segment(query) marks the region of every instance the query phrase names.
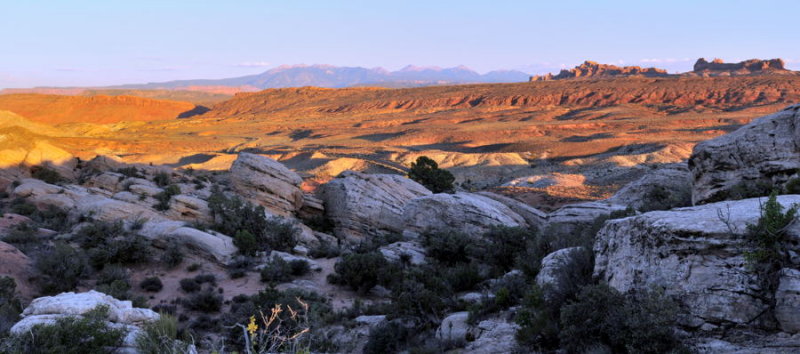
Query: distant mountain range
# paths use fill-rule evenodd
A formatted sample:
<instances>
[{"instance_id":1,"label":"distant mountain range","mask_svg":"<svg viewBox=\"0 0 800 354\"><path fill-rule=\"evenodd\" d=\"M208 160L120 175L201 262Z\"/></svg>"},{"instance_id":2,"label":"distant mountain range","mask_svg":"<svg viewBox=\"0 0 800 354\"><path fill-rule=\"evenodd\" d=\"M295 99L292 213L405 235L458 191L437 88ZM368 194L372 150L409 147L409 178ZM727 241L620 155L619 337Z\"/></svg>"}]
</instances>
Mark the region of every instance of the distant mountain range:
<instances>
[{"instance_id":1,"label":"distant mountain range","mask_svg":"<svg viewBox=\"0 0 800 354\"><path fill-rule=\"evenodd\" d=\"M449 84L520 82L527 81L530 75L520 71L503 70L480 74L464 66L449 68L408 66L398 71L391 71L381 68L341 67L326 65L284 65L259 74L232 78L220 79L183 80L155 83L119 85L107 88L128 89L189 89L203 87L235 87L253 90L276 88L311 86L334 88L361 86L407 87Z\"/></svg>"}]
</instances>

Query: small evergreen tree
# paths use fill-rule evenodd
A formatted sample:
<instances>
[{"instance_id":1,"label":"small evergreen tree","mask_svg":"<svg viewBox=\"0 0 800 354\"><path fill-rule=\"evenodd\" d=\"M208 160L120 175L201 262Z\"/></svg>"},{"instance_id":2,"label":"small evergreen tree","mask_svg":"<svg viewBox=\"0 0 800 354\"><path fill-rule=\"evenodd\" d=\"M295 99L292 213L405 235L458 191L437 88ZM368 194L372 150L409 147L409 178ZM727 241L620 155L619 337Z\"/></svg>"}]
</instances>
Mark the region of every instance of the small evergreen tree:
<instances>
[{"instance_id":1,"label":"small evergreen tree","mask_svg":"<svg viewBox=\"0 0 800 354\"><path fill-rule=\"evenodd\" d=\"M453 188L454 176L448 170L439 169L438 164L433 160L425 156L420 156L416 161L411 163L411 168L408 174L409 178L421 184L430 190L435 193L452 192Z\"/></svg>"}]
</instances>

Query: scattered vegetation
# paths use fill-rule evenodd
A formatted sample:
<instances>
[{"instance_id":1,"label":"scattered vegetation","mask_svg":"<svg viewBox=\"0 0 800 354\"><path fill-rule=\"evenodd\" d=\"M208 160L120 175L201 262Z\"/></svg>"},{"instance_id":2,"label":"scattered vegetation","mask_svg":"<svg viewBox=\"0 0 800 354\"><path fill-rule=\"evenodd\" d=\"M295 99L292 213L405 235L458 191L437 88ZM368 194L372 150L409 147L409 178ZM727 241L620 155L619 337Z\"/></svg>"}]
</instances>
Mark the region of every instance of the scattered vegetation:
<instances>
[{"instance_id":1,"label":"scattered vegetation","mask_svg":"<svg viewBox=\"0 0 800 354\"><path fill-rule=\"evenodd\" d=\"M74 290L81 280L88 276L90 271L87 258L84 253L63 242L57 242L53 247L36 259L35 266L41 275L39 283L40 289L43 294L50 295Z\"/></svg>"},{"instance_id":2,"label":"scattered vegetation","mask_svg":"<svg viewBox=\"0 0 800 354\"><path fill-rule=\"evenodd\" d=\"M648 188L643 197L646 202L640 209L641 212L645 212L657 210L667 210L679 207L692 206L691 195L691 190L689 184L680 188L668 189L660 185L655 185Z\"/></svg>"},{"instance_id":3,"label":"scattered vegetation","mask_svg":"<svg viewBox=\"0 0 800 354\"><path fill-rule=\"evenodd\" d=\"M109 353L122 346L125 332L121 329L116 329L108 326L106 320L108 308L104 307L99 307L94 310L79 317L65 317L57 319L54 324L47 325L41 324L34 326L30 331L17 335L12 336L4 341L0 350L5 353L55 353L82 354Z\"/></svg>"},{"instance_id":4,"label":"scattered vegetation","mask_svg":"<svg viewBox=\"0 0 800 354\"><path fill-rule=\"evenodd\" d=\"M241 245L240 252L247 255L251 255L259 251L268 251L272 250L289 251L297 245L297 239L301 230L290 221L277 217L267 218L265 210L262 206L255 206L236 197L228 197L217 188L212 188L212 194L207 201L215 219L215 223L211 228L224 234L235 235L237 246Z\"/></svg>"},{"instance_id":5,"label":"scattered vegetation","mask_svg":"<svg viewBox=\"0 0 800 354\"><path fill-rule=\"evenodd\" d=\"M798 206L794 205L784 212L784 207L777 201L778 191L773 191L768 200L761 207L761 216L756 224L748 225L745 237L753 249L744 253L749 266L759 278L767 293L772 294L778 285L780 270L790 264L791 256L787 247L788 242L786 229L797 217Z\"/></svg>"},{"instance_id":6,"label":"scattered vegetation","mask_svg":"<svg viewBox=\"0 0 800 354\"><path fill-rule=\"evenodd\" d=\"M155 195L154 198L159 202L153 206L153 208L160 211L164 211L169 210L170 206L169 203L174 195L179 195L181 192L180 188L176 185L168 185L163 191Z\"/></svg>"},{"instance_id":7,"label":"scattered vegetation","mask_svg":"<svg viewBox=\"0 0 800 354\"><path fill-rule=\"evenodd\" d=\"M161 278L155 277L148 277L143 280L140 284L140 288L148 292L159 292L163 288L163 284L160 279Z\"/></svg>"},{"instance_id":8,"label":"scattered vegetation","mask_svg":"<svg viewBox=\"0 0 800 354\"><path fill-rule=\"evenodd\" d=\"M47 166L40 165L31 167L30 171L33 178L38 179L46 183L51 184L56 184L67 180L60 174L55 170Z\"/></svg>"},{"instance_id":9,"label":"scattered vegetation","mask_svg":"<svg viewBox=\"0 0 800 354\"><path fill-rule=\"evenodd\" d=\"M417 158L416 162L412 162L408 177L413 180L421 184L430 190L435 193L451 192L454 190L453 183L455 181L455 177L448 171L443 169L439 169L438 164L433 160L425 156L421 156Z\"/></svg>"}]
</instances>

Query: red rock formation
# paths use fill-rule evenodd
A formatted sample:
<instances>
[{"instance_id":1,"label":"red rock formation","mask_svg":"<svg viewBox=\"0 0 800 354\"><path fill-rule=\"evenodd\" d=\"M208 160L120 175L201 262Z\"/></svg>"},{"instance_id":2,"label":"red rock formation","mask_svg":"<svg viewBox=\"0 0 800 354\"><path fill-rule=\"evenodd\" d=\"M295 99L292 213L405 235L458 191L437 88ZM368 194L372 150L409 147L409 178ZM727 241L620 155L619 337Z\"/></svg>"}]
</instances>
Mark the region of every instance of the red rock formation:
<instances>
[{"instance_id":1,"label":"red rock formation","mask_svg":"<svg viewBox=\"0 0 800 354\"><path fill-rule=\"evenodd\" d=\"M529 81L544 81L583 77L609 77L632 76L661 77L669 75L666 70L655 68L644 68L637 66L627 66L623 67L607 64L601 64L591 61L587 61L569 70L563 70L557 75L548 74L540 76L532 76Z\"/></svg>"},{"instance_id":2,"label":"red rock formation","mask_svg":"<svg viewBox=\"0 0 800 354\"><path fill-rule=\"evenodd\" d=\"M747 75L767 73L780 73L778 72L791 73L784 66L784 61L780 58L768 60L752 59L736 63L726 63L722 60L717 58L710 62L706 61L704 58L700 58L694 65L693 72L689 74L695 74L703 76L729 76Z\"/></svg>"}]
</instances>

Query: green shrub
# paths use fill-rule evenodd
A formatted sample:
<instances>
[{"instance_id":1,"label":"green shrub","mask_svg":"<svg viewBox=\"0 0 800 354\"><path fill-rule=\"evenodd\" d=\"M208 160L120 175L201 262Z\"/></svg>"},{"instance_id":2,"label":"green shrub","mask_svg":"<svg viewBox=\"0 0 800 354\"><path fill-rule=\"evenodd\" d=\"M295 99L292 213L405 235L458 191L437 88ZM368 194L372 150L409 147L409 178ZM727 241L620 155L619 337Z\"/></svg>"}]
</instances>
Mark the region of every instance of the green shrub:
<instances>
[{"instance_id":1,"label":"green shrub","mask_svg":"<svg viewBox=\"0 0 800 354\"><path fill-rule=\"evenodd\" d=\"M416 267L409 270L405 275L393 283L391 289L391 309L387 317L409 319L415 322L418 328L423 328L436 325L444 315L453 309L457 302L450 286L442 279L436 275L435 268L429 267Z\"/></svg>"},{"instance_id":2,"label":"green shrub","mask_svg":"<svg viewBox=\"0 0 800 354\"><path fill-rule=\"evenodd\" d=\"M640 211L644 212L658 210L667 210L679 207L692 206L690 185L686 184L680 188L673 188L667 189L666 187L658 185L648 188L642 199L648 203L641 207Z\"/></svg>"},{"instance_id":3,"label":"green shrub","mask_svg":"<svg viewBox=\"0 0 800 354\"><path fill-rule=\"evenodd\" d=\"M254 244L246 239L242 244L245 249L244 254L270 250L289 251L297 245L297 239L301 231L295 224L290 221L277 217L267 218L263 207L250 204L237 197L228 197L215 186L208 200L208 204L215 219L212 229L227 235L235 235L241 232L245 231L254 236L256 240Z\"/></svg>"},{"instance_id":4,"label":"green shrub","mask_svg":"<svg viewBox=\"0 0 800 354\"><path fill-rule=\"evenodd\" d=\"M89 274L89 269L86 255L81 251L73 248L65 243L57 242L53 248L38 257L35 263L36 268L41 275L40 290L45 294L49 295L74 290L81 280Z\"/></svg>"},{"instance_id":5,"label":"green shrub","mask_svg":"<svg viewBox=\"0 0 800 354\"><path fill-rule=\"evenodd\" d=\"M471 258L474 258L485 250L479 249L478 242L475 238L463 233L451 230L423 234L422 241L422 245L425 247L427 256L446 264L451 264L469 262Z\"/></svg>"},{"instance_id":6,"label":"green shrub","mask_svg":"<svg viewBox=\"0 0 800 354\"><path fill-rule=\"evenodd\" d=\"M159 292L163 288L163 284L160 279L161 278L155 277L148 277L143 280L140 284L140 288L148 292Z\"/></svg>"},{"instance_id":7,"label":"green shrub","mask_svg":"<svg viewBox=\"0 0 800 354\"><path fill-rule=\"evenodd\" d=\"M108 307L100 307L80 317L65 317L57 319L55 323L50 325L39 324L35 326L28 332L13 336L6 341L1 349L6 353L25 353L40 354L53 353L82 354L109 353L122 346L125 333L122 329L116 329L108 326L106 320Z\"/></svg>"},{"instance_id":8,"label":"green shrub","mask_svg":"<svg viewBox=\"0 0 800 354\"><path fill-rule=\"evenodd\" d=\"M325 241L321 241L319 246L311 248L309 252L309 256L313 258L333 258L337 257L341 254L341 250L338 245L334 245L330 243Z\"/></svg>"},{"instance_id":9,"label":"green shrub","mask_svg":"<svg viewBox=\"0 0 800 354\"><path fill-rule=\"evenodd\" d=\"M216 283L216 276L212 274L200 274L196 276L195 276L194 280L199 284L210 283L208 284L215 285Z\"/></svg>"},{"instance_id":10,"label":"green shrub","mask_svg":"<svg viewBox=\"0 0 800 354\"><path fill-rule=\"evenodd\" d=\"M290 268L290 272L292 276L302 276L306 274L310 271L310 267L309 263L305 260L301 259L290 260L289 264Z\"/></svg>"},{"instance_id":11,"label":"green shrub","mask_svg":"<svg viewBox=\"0 0 800 354\"><path fill-rule=\"evenodd\" d=\"M142 178L146 177L142 174L140 172L136 167L130 166L131 167L120 168L115 171L116 172L121 174L127 177L134 178Z\"/></svg>"},{"instance_id":12,"label":"green shrub","mask_svg":"<svg viewBox=\"0 0 800 354\"><path fill-rule=\"evenodd\" d=\"M411 335L410 331L400 323L393 321L381 323L370 330L367 342L363 351L364 354L372 354L395 353L405 346L407 338Z\"/></svg>"},{"instance_id":13,"label":"green shrub","mask_svg":"<svg viewBox=\"0 0 800 354\"><path fill-rule=\"evenodd\" d=\"M153 178L153 182L157 184L160 187L164 187L171 184L172 182L171 177L169 173L163 171L159 171Z\"/></svg>"},{"instance_id":14,"label":"green shrub","mask_svg":"<svg viewBox=\"0 0 800 354\"><path fill-rule=\"evenodd\" d=\"M201 284L197 282L194 278L184 278L179 281L180 288L185 292L190 293L196 292L200 290L201 288Z\"/></svg>"},{"instance_id":15,"label":"green shrub","mask_svg":"<svg viewBox=\"0 0 800 354\"><path fill-rule=\"evenodd\" d=\"M88 253L92 266L98 269L107 264L119 263L120 264L141 264L149 262L150 248L150 240L138 235L125 234L112 239L106 240L103 245L89 249Z\"/></svg>"},{"instance_id":16,"label":"green shrub","mask_svg":"<svg viewBox=\"0 0 800 354\"><path fill-rule=\"evenodd\" d=\"M602 284L585 287L580 293L577 300L564 306L561 312L561 327L560 340L563 347L570 351L582 351L601 344L608 346L615 352L626 353L664 353L680 348L680 343L673 332L678 308L672 300L655 291L651 291L625 296L609 286Z\"/></svg>"},{"instance_id":17,"label":"green shrub","mask_svg":"<svg viewBox=\"0 0 800 354\"><path fill-rule=\"evenodd\" d=\"M483 235L484 243L481 247L482 257L486 262L497 269L497 274L503 274L514 268L516 261L519 256L525 249L528 244L537 240L538 236L535 231L523 228L517 227L498 226L491 229Z\"/></svg>"},{"instance_id":18,"label":"green shrub","mask_svg":"<svg viewBox=\"0 0 800 354\"><path fill-rule=\"evenodd\" d=\"M217 312L222 308L223 297L211 290L203 290L188 297L184 302L184 306L191 310L204 312L206 313Z\"/></svg>"},{"instance_id":19,"label":"green shrub","mask_svg":"<svg viewBox=\"0 0 800 354\"><path fill-rule=\"evenodd\" d=\"M56 184L64 181L66 179L56 171L51 168L46 166L41 165L31 167L31 176L36 179L43 181L49 184Z\"/></svg>"},{"instance_id":20,"label":"green shrub","mask_svg":"<svg viewBox=\"0 0 800 354\"><path fill-rule=\"evenodd\" d=\"M291 265L280 257L274 256L266 262L260 272L262 282L275 283L287 282L291 280L292 270Z\"/></svg>"},{"instance_id":21,"label":"green shrub","mask_svg":"<svg viewBox=\"0 0 800 354\"><path fill-rule=\"evenodd\" d=\"M34 214L38 210L35 205L28 202L25 199L17 198L11 201L10 212L21 215L26 216L30 216Z\"/></svg>"},{"instance_id":22,"label":"green shrub","mask_svg":"<svg viewBox=\"0 0 800 354\"><path fill-rule=\"evenodd\" d=\"M16 294L16 283L13 278L6 276L0 276L0 337L1 339L4 335L19 318L19 315L23 309L22 303Z\"/></svg>"},{"instance_id":23,"label":"green shrub","mask_svg":"<svg viewBox=\"0 0 800 354\"><path fill-rule=\"evenodd\" d=\"M371 252L362 254L357 253L347 254L342 257L334 266L335 273L328 275L328 281L333 284L346 285L362 294L367 292L377 285L388 282L390 280L393 267L384 257L380 252Z\"/></svg>"},{"instance_id":24,"label":"green shrub","mask_svg":"<svg viewBox=\"0 0 800 354\"><path fill-rule=\"evenodd\" d=\"M780 268L787 256L787 252L785 248L786 228L797 217L797 206L792 207L784 213L782 205L777 200L777 192L773 192L767 201L761 208L761 216L756 225L748 225L746 235L748 239L755 247L755 251L745 253L745 255L749 262L756 264L775 264L775 267Z\"/></svg>"},{"instance_id":25,"label":"green shrub","mask_svg":"<svg viewBox=\"0 0 800 354\"><path fill-rule=\"evenodd\" d=\"M176 267L183 262L184 256L181 248L178 244L171 242L166 248L162 254L161 261L167 268L171 269Z\"/></svg>"},{"instance_id":26,"label":"green shrub","mask_svg":"<svg viewBox=\"0 0 800 354\"><path fill-rule=\"evenodd\" d=\"M14 245L20 248L26 245L30 245L39 243L38 232L38 228L30 223L24 223L16 226L12 228L10 232L2 239L3 241Z\"/></svg>"},{"instance_id":27,"label":"green shrub","mask_svg":"<svg viewBox=\"0 0 800 354\"><path fill-rule=\"evenodd\" d=\"M181 354L188 353L189 345L177 339L179 333L177 320L173 316L162 313L157 321L146 323L143 327L143 333L136 338L136 346L140 354Z\"/></svg>"},{"instance_id":28,"label":"green shrub","mask_svg":"<svg viewBox=\"0 0 800 354\"><path fill-rule=\"evenodd\" d=\"M256 252L260 250L260 247L255 237L249 231L245 230L238 230L233 239L233 243L238 249L241 254L248 256L254 256Z\"/></svg>"},{"instance_id":29,"label":"green shrub","mask_svg":"<svg viewBox=\"0 0 800 354\"><path fill-rule=\"evenodd\" d=\"M454 188L452 183L456 180L449 171L438 168L438 164L433 160L425 156L419 156L416 161L411 163L411 167L408 174L409 178L421 184L430 190L435 193L452 192Z\"/></svg>"},{"instance_id":30,"label":"green shrub","mask_svg":"<svg viewBox=\"0 0 800 354\"><path fill-rule=\"evenodd\" d=\"M197 263L193 263L187 267L187 271L189 272L193 272L199 270L201 267L201 265Z\"/></svg>"},{"instance_id":31,"label":"green shrub","mask_svg":"<svg viewBox=\"0 0 800 354\"><path fill-rule=\"evenodd\" d=\"M790 264L791 256L787 248L788 239L786 229L797 217L798 206L794 205L785 212L783 207L777 200L777 191L773 191L766 203L761 206L761 216L756 224L747 226L746 239L753 250L744 252L748 267L754 271L767 293L773 293L778 287L780 270Z\"/></svg>"},{"instance_id":32,"label":"green shrub","mask_svg":"<svg viewBox=\"0 0 800 354\"><path fill-rule=\"evenodd\" d=\"M156 210L163 211L169 210L170 206L169 203L174 195L178 195L182 192L179 187L175 185L170 185L165 187L163 191L155 195L154 198L159 202L153 206Z\"/></svg>"},{"instance_id":33,"label":"green shrub","mask_svg":"<svg viewBox=\"0 0 800 354\"><path fill-rule=\"evenodd\" d=\"M91 263L95 268L100 269L106 264L127 264L125 265L148 263L150 256L150 241L144 237L127 232L121 222L113 223L95 222L80 229L76 234L76 239L87 252L90 258Z\"/></svg>"}]
</instances>

